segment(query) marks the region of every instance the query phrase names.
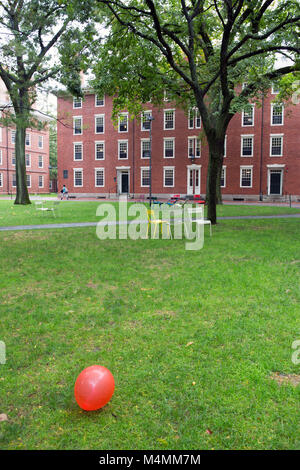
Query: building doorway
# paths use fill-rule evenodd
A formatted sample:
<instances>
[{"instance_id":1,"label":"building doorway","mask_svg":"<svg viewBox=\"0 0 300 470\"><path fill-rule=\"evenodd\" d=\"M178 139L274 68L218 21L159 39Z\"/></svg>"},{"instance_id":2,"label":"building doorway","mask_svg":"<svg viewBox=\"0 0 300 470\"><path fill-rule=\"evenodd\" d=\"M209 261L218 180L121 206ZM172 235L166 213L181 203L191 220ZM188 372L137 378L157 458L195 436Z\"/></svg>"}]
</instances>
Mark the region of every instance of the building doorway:
<instances>
[{"instance_id":1,"label":"building doorway","mask_svg":"<svg viewBox=\"0 0 300 470\"><path fill-rule=\"evenodd\" d=\"M121 194L127 194L129 193L130 183L129 170L125 169L123 170L118 170L118 193Z\"/></svg>"},{"instance_id":2,"label":"building doorway","mask_svg":"<svg viewBox=\"0 0 300 470\"><path fill-rule=\"evenodd\" d=\"M200 194L200 188L201 170L201 166L199 165L189 165L187 169L187 194L190 195Z\"/></svg>"},{"instance_id":3,"label":"building doorway","mask_svg":"<svg viewBox=\"0 0 300 470\"><path fill-rule=\"evenodd\" d=\"M278 169L273 169L275 170L269 170L269 195L277 195L281 196L282 194L282 184L283 174L282 170Z\"/></svg>"}]
</instances>

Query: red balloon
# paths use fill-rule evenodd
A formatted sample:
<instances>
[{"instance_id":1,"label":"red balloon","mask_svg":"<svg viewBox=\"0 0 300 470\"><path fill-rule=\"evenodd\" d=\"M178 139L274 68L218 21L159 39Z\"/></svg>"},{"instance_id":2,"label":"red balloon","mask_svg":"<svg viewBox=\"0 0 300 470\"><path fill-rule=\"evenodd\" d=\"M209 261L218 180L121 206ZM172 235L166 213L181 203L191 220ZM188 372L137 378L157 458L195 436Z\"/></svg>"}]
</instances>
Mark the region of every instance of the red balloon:
<instances>
[{"instance_id":1,"label":"red balloon","mask_svg":"<svg viewBox=\"0 0 300 470\"><path fill-rule=\"evenodd\" d=\"M76 401L81 408L87 411L97 410L103 407L111 398L114 392L115 384L113 375L105 366L94 365L84 369L77 378L74 389L74 393Z\"/></svg>"}]
</instances>

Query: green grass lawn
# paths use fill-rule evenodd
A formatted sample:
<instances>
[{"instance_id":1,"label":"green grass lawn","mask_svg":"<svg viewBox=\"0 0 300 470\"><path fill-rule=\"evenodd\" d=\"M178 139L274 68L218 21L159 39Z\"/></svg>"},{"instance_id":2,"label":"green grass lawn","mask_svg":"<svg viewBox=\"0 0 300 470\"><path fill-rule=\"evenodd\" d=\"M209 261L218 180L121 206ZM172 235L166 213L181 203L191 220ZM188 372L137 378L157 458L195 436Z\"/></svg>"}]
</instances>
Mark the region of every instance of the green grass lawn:
<instances>
[{"instance_id":1,"label":"green grass lawn","mask_svg":"<svg viewBox=\"0 0 300 470\"><path fill-rule=\"evenodd\" d=\"M45 212L37 211L34 202L30 206L14 205L12 201L0 201L0 226L29 225L56 223L87 222L96 222L100 219L96 215L97 207L101 204L111 203L117 208L118 204L115 202L105 201L61 201L58 206L56 212L57 217L54 218L52 212ZM217 209L218 216L255 215L268 215L285 214L300 213L300 208L277 207L234 205L220 205ZM52 202L48 201L45 203L51 206ZM128 203L130 205L135 203Z\"/></svg>"},{"instance_id":2,"label":"green grass lawn","mask_svg":"<svg viewBox=\"0 0 300 470\"><path fill-rule=\"evenodd\" d=\"M299 449L299 388L288 384L280 385L270 377L274 373L300 375L300 366L292 363L292 342L300 339L299 306L300 231L298 219L223 221L213 228L213 237L209 237L207 228L204 247L201 251L184 251L184 240L97 240L95 228L0 233L0 306L0 339L6 342L7 363L0 366L0 413L7 413L8 421L0 422L0 449ZM113 373L116 385L115 392L109 404L99 411L85 412L78 407L73 394L75 380L82 369L93 364L105 365ZM92 204L67 202L68 207L97 207Z\"/></svg>"}]
</instances>

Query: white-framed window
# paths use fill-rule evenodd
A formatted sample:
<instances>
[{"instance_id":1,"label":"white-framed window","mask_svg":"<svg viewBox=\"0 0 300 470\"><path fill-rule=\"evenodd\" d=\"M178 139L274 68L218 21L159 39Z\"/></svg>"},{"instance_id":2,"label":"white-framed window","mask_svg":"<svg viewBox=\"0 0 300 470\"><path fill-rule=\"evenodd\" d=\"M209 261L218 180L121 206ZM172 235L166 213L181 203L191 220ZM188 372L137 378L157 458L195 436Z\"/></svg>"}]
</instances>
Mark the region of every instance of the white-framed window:
<instances>
[{"instance_id":1,"label":"white-framed window","mask_svg":"<svg viewBox=\"0 0 300 470\"><path fill-rule=\"evenodd\" d=\"M83 146L82 142L74 142L73 145L73 155L74 161L84 160L83 159Z\"/></svg>"},{"instance_id":2,"label":"white-framed window","mask_svg":"<svg viewBox=\"0 0 300 470\"><path fill-rule=\"evenodd\" d=\"M254 126L254 105L250 105L252 106L246 110L243 110L242 115L242 127L253 126Z\"/></svg>"},{"instance_id":3,"label":"white-framed window","mask_svg":"<svg viewBox=\"0 0 300 470\"><path fill-rule=\"evenodd\" d=\"M104 160L105 158L105 142L103 141L96 141L95 144L95 160Z\"/></svg>"},{"instance_id":4,"label":"white-framed window","mask_svg":"<svg viewBox=\"0 0 300 470\"><path fill-rule=\"evenodd\" d=\"M82 98L80 97L73 97L73 109L83 108L82 107Z\"/></svg>"},{"instance_id":5,"label":"white-framed window","mask_svg":"<svg viewBox=\"0 0 300 470\"><path fill-rule=\"evenodd\" d=\"M171 98L170 93L169 91L165 90L164 91L164 101L166 102L170 101Z\"/></svg>"},{"instance_id":6,"label":"white-framed window","mask_svg":"<svg viewBox=\"0 0 300 470\"><path fill-rule=\"evenodd\" d=\"M152 112L151 110L147 110L142 113L141 122L141 131L149 131L151 126L151 121L148 119L152 117Z\"/></svg>"},{"instance_id":7,"label":"white-framed window","mask_svg":"<svg viewBox=\"0 0 300 470\"><path fill-rule=\"evenodd\" d=\"M104 107L105 105L105 98L104 96L100 96L96 94L95 97L95 107Z\"/></svg>"},{"instance_id":8,"label":"white-framed window","mask_svg":"<svg viewBox=\"0 0 300 470\"><path fill-rule=\"evenodd\" d=\"M174 187L175 179L175 167L164 167L163 170L164 183L164 187Z\"/></svg>"},{"instance_id":9,"label":"white-framed window","mask_svg":"<svg viewBox=\"0 0 300 470\"><path fill-rule=\"evenodd\" d=\"M119 140L118 143L118 159L128 159L128 140Z\"/></svg>"},{"instance_id":10,"label":"white-framed window","mask_svg":"<svg viewBox=\"0 0 300 470\"><path fill-rule=\"evenodd\" d=\"M25 145L29 147L31 143L31 135L28 133L26 133L25 138Z\"/></svg>"},{"instance_id":11,"label":"white-framed window","mask_svg":"<svg viewBox=\"0 0 300 470\"><path fill-rule=\"evenodd\" d=\"M226 166L222 166L220 182L220 186L221 188L225 188L226 186Z\"/></svg>"},{"instance_id":12,"label":"white-framed window","mask_svg":"<svg viewBox=\"0 0 300 470\"><path fill-rule=\"evenodd\" d=\"M241 156L244 157L252 157L253 155L253 140L254 136L252 135L243 135L245 136L241 136Z\"/></svg>"},{"instance_id":13,"label":"white-framed window","mask_svg":"<svg viewBox=\"0 0 300 470\"><path fill-rule=\"evenodd\" d=\"M128 132L128 113L122 113L119 115L118 122L118 131L119 133L123 133Z\"/></svg>"},{"instance_id":14,"label":"white-framed window","mask_svg":"<svg viewBox=\"0 0 300 470\"><path fill-rule=\"evenodd\" d=\"M141 187L149 187L150 185L150 168L148 167L141 167Z\"/></svg>"},{"instance_id":15,"label":"white-framed window","mask_svg":"<svg viewBox=\"0 0 300 470\"><path fill-rule=\"evenodd\" d=\"M39 135L38 138L38 148L43 149L44 143L44 139L42 135Z\"/></svg>"},{"instance_id":16,"label":"white-framed window","mask_svg":"<svg viewBox=\"0 0 300 470\"><path fill-rule=\"evenodd\" d=\"M2 157L2 149L0 149L0 164L1 166L3 162Z\"/></svg>"},{"instance_id":17,"label":"white-framed window","mask_svg":"<svg viewBox=\"0 0 300 470\"><path fill-rule=\"evenodd\" d=\"M12 175L12 187L16 187L16 175L14 172Z\"/></svg>"},{"instance_id":18,"label":"white-framed window","mask_svg":"<svg viewBox=\"0 0 300 470\"><path fill-rule=\"evenodd\" d=\"M39 175L38 184L39 188L43 188L44 186L44 177L43 175Z\"/></svg>"},{"instance_id":19,"label":"white-framed window","mask_svg":"<svg viewBox=\"0 0 300 470\"><path fill-rule=\"evenodd\" d=\"M175 138L164 138L164 158L174 158L175 156Z\"/></svg>"},{"instance_id":20,"label":"white-framed window","mask_svg":"<svg viewBox=\"0 0 300 470\"><path fill-rule=\"evenodd\" d=\"M191 158L200 158L201 154L201 141L195 136L193 137L188 137L188 157Z\"/></svg>"},{"instance_id":21,"label":"white-framed window","mask_svg":"<svg viewBox=\"0 0 300 470\"><path fill-rule=\"evenodd\" d=\"M272 84L271 93L274 94L278 94L279 92L279 88L278 84L274 83Z\"/></svg>"},{"instance_id":22,"label":"white-framed window","mask_svg":"<svg viewBox=\"0 0 300 470\"><path fill-rule=\"evenodd\" d=\"M270 156L282 156L283 154L283 134L277 134L279 135L271 134L270 137Z\"/></svg>"},{"instance_id":23,"label":"white-framed window","mask_svg":"<svg viewBox=\"0 0 300 470\"><path fill-rule=\"evenodd\" d=\"M74 170L74 187L82 187L83 185L83 170L81 169L77 168L75 169Z\"/></svg>"},{"instance_id":24,"label":"white-framed window","mask_svg":"<svg viewBox=\"0 0 300 470\"><path fill-rule=\"evenodd\" d=\"M225 135L224 144L223 157L226 157L227 153L227 135Z\"/></svg>"},{"instance_id":25,"label":"white-framed window","mask_svg":"<svg viewBox=\"0 0 300 470\"><path fill-rule=\"evenodd\" d=\"M194 107L189 109L188 120L188 128L191 129L197 129L201 128L201 117L198 108Z\"/></svg>"},{"instance_id":26,"label":"white-framed window","mask_svg":"<svg viewBox=\"0 0 300 470\"><path fill-rule=\"evenodd\" d=\"M248 86L248 82L243 82L242 85L242 90L243 90Z\"/></svg>"},{"instance_id":27,"label":"white-framed window","mask_svg":"<svg viewBox=\"0 0 300 470\"><path fill-rule=\"evenodd\" d=\"M151 152L150 145L150 139L141 139L141 158L145 159L150 158L150 150Z\"/></svg>"},{"instance_id":28,"label":"white-framed window","mask_svg":"<svg viewBox=\"0 0 300 470\"><path fill-rule=\"evenodd\" d=\"M25 161L26 167L30 167L31 165L31 155L27 153L25 155Z\"/></svg>"},{"instance_id":29,"label":"white-framed window","mask_svg":"<svg viewBox=\"0 0 300 470\"><path fill-rule=\"evenodd\" d=\"M13 166L17 165L16 164L16 161L15 152L12 152L11 157L11 161Z\"/></svg>"},{"instance_id":30,"label":"white-framed window","mask_svg":"<svg viewBox=\"0 0 300 470\"><path fill-rule=\"evenodd\" d=\"M95 168L95 187L104 187L105 185L105 172L104 168Z\"/></svg>"},{"instance_id":31,"label":"white-framed window","mask_svg":"<svg viewBox=\"0 0 300 470\"><path fill-rule=\"evenodd\" d=\"M98 134L103 134L105 131L105 115L103 114L99 115L95 115L95 133Z\"/></svg>"},{"instance_id":32,"label":"white-framed window","mask_svg":"<svg viewBox=\"0 0 300 470\"><path fill-rule=\"evenodd\" d=\"M169 110L164 110L164 130L174 130L175 128L175 110L173 109L167 109Z\"/></svg>"},{"instance_id":33,"label":"white-framed window","mask_svg":"<svg viewBox=\"0 0 300 470\"><path fill-rule=\"evenodd\" d=\"M279 104L274 104L274 102L271 106L271 125L274 126L283 125L284 117L284 109L283 105Z\"/></svg>"},{"instance_id":34,"label":"white-framed window","mask_svg":"<svg viewBox=\"0 0 300 470\"><path fill-rule=\"evenodd\" d=\"M3 187L3 173L0 173L0 187Z\"/></svg>"},{"instance_id":35,"label":"white-framed window","mask_svg":"<svg viewBox=\"0 0 300 470\"><path fill-rule=\"evenodd\" d=\"M240 187L243 188L252 188L253 170L253 166L241 166L240 169Z\"/></svg>"},{"instance_id":36,"label":"white-framed window","mask_svg":"<svg viewBox=\"0 0 300 470\"><path fill-rule=\"evenodd\" d=\"M26 182L27 188L31 188L31 176L32 175L28 174L26 176Z\"/></svg>"},{"instance_id":37,"label":"white-framed window","mask_svg":"<svg viewBox=\"0 0 300 470\"><path fill-rule=\"evenodd\" d=\"M39 155L38 158L38 166L39 168L43 168L44 164L44 159L42 155Z\"/></svg>"},{"instance_id":38,"label":"white-framed window","mask_svg":"<svg viewBox=\"0 0 300 470\"><path fill-rule=\"evenodd\" d=\"M16 136L16 130L11 130L11 143L14 144L15 144Z\"/></svg>"},{"instance_id":39,"label":"white-framed window","mask_svg":"<svg viewBox=\"0 0 300 470\"><path fill-rule=\"evenodd\" d=\"M73 135L81 135L82 133L82 116L77 116L73 117Z\"/></svg>"}]
</instances>

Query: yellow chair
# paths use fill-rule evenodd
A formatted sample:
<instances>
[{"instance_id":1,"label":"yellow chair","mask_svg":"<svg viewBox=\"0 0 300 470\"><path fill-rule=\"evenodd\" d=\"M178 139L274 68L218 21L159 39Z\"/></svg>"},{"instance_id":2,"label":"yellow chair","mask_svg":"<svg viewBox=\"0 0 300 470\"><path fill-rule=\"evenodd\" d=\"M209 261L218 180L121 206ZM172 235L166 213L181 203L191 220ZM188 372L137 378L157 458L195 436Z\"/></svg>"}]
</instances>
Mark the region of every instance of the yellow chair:
<instances>
[{"instance_id":1,"label":"yellow chair","mask_svg":"<svg viewBox=\"0 0 300 470\"><path fill-rule=\"evenodd\" d=\"M147 232L147 239L148 237L149 229L151 226L151 224L154 224L155 228L154 229L154 236L155 238L157 227L161 226L161 232L162 230L163 224L166 224L168 228L168 233L171 239L172 239L172 235L170 227L170 223L167 221L159 219L154 219L155 216L154 211L155 210L147 210L148 223Z\"/></svg>"}]
</instances>

